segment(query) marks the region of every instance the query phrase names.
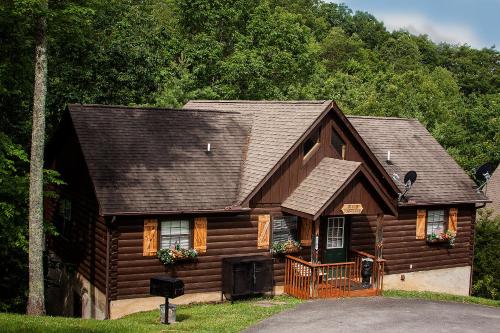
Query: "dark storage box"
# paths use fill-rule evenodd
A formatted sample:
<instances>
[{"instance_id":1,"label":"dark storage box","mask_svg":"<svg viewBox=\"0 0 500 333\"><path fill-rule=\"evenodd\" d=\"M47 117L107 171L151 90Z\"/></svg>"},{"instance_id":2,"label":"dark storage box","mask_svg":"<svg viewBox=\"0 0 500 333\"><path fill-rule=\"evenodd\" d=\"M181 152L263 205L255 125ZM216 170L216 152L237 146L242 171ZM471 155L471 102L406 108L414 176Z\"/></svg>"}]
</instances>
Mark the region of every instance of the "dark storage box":
<instances>
[{"instance_id":1,"label":"dark storage box","mask_svg":"<svg viewBox=\"0 0 500 333\"><path fill-rule=\"evenodd\" d=\"M246 256L242 257L231 257L223 259L223 282L222 291L225 297L230 300L235 298L257 294L261 294L273 291L273 262L272 258L263 256Z\"/></svg>"},{"instance_id":2,"label":"dark storage box","mask_svg":"<svg viewBox=\"0 0 500 333\"><path fill-rule=\"evenodd\" d=\"M182 280L175 278L164 276L158 276L150 279L150 295L160 296L168 298L174 298L180 296L184 294L184 284Z\"/></svg>"}]
</instances>

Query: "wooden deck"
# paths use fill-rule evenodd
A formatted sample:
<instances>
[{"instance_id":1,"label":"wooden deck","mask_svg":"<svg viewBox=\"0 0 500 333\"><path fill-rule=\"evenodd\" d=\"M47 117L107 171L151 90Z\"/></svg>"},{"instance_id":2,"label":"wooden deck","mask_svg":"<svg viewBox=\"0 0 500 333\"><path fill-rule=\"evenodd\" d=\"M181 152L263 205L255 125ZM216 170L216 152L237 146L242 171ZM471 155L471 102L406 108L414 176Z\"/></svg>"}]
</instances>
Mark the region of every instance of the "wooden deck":
<instances>
[{"instance_id":1,"label":"wooden deck","mask_svg":"<svg viewBox=\"0 0 500 333\"><path fill-rule=\"evenodd\" d=\"M353 251L352 257L353 261L343 263L321 264L314 264L292 256L286 256L285 275L285 282L284 291L288 294L302 299L323 298L350 297L372 296L379 295L382 290L384 263L384 259L377 259L373 256L367 253L359 251ZM369 258L373 259L373 266L370 289L361 287L361 264L363 258Z\"/></svg>"}]
</instances>

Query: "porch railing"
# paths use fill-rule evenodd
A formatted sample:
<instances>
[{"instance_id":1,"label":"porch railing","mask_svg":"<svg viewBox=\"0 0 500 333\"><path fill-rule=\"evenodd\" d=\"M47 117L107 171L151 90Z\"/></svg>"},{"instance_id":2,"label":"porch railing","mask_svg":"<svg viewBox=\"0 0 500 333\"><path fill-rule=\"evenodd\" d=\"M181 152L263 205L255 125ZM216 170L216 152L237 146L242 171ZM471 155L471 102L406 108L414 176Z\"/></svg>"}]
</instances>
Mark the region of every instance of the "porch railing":
<instances>
[{"instance_id":1,"label":"porch railing","mask_svg":"<svg viewBox=\"0 0 500 333\"><path fill-rule=\"evenodd\" d=\"M326 264L314 264L289 255L286 257L285 280L285 284L284 289L285 293L304 299L313 298L339 297L348 296L350 289L351 278L355 263L351 262Z\"/></svg>"},{"instance_id":2,"label":"porch railing","mask_svg":"<svg viewBox=\"0 0 500 333\"><path fill-rule=\"evenodd\" d=\"M373 266L371 280L371 289L375 289L377 294L380 294L383 288L383 282L385 263L385 259L379 259L372 255L366 252L355 250L351 250L351 260L355 262L354 274L353 274L352 278L355 283L362 283L361 269L362 271L362 260L365 258L369 258L373 260Z\"/></svg>"},{"instance_id":3,"label":"porch railing","mask_svg":"<svg viewBox=\"0 0 500 333\"><path fill-rule=\"evenodd\" d=\"M361 251L353 250L351 254L352 261L348 262L324 264L316 264L288 255L286 255L284 292L290 295L303 299L353 296L356 294L366 296L368 290L373 295L379 294L382 289L383 281L384 264L385 260L376 258L372 255ZM371 281L371 287L367 290L360 287L362 282L361 271L363 258L369 258L373 259L373 267Z\"/></svg>"}]
</instances>

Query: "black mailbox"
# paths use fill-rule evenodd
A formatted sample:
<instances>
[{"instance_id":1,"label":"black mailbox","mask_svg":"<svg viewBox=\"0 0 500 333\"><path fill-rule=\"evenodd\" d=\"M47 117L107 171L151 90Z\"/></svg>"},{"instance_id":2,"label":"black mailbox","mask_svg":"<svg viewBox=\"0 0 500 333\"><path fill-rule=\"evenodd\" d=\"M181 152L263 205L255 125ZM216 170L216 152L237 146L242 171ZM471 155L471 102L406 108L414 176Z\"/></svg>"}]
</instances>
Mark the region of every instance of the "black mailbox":
<instances>
[{"instance_id":1,"label":"black mailbox","mask_svg":"<svg viewBox=\"0 0 500 333\"><path fill-rule=\"evenodd\" d=\"M184 284L182 280L175 278L164 276L158 276L150 279L150 295L161 296L167 298L175 298L184 294Z\"/></svg>"}]
</instances>

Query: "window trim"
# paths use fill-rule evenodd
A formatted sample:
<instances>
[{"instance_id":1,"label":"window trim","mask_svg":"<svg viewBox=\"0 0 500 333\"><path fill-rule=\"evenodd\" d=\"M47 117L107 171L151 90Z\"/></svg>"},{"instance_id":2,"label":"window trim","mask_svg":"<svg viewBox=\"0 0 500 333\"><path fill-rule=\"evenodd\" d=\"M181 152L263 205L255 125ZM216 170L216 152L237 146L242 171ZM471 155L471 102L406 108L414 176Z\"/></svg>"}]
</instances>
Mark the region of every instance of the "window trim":
<instances>
[{"instance_id":1,"label":"window trim","mask_svg":"<svg viewBox=\"0 0 500 333\"><path fill-rule=\"evenodd\" d=\"M188 239L188 249L192 249L194 244L193 245L194 241L193 239L194 235L193 233L194 229L194 220L190 218L179 218L175 219L158 219L158 233L157 231L158 250L163 249L162 244L162 226L163 222L180 221L188 221L189 230Z\"/></svg>"},{"instance_id":2,"label":"window trim","mask_svg":"<svg viewBox=\"0 0 500 333\"><path fill-rule=\"evenodd\" d=\"M302 143L303 161L304 163L308 161L314 154L314 153L318 151L320 146L320 136L321 132L319 129L315 131ZM307 141L311 140L314 136L316 136L316 140L315 144L311 147L307 153L305 151L305 145Z\"/></svg>"}]
</instances>

